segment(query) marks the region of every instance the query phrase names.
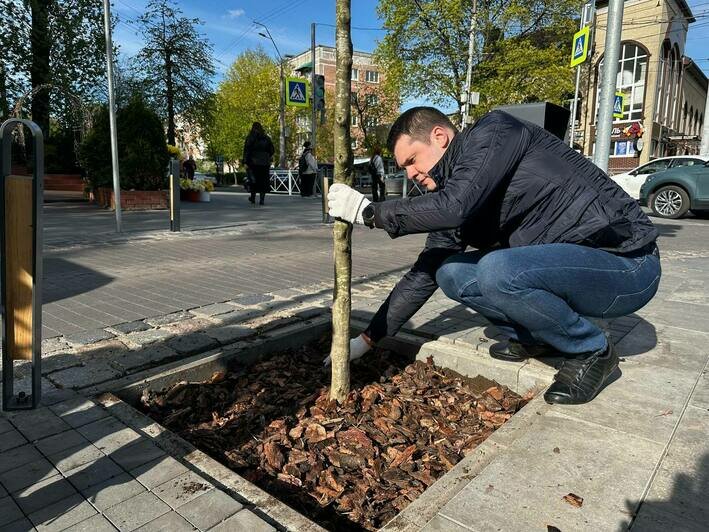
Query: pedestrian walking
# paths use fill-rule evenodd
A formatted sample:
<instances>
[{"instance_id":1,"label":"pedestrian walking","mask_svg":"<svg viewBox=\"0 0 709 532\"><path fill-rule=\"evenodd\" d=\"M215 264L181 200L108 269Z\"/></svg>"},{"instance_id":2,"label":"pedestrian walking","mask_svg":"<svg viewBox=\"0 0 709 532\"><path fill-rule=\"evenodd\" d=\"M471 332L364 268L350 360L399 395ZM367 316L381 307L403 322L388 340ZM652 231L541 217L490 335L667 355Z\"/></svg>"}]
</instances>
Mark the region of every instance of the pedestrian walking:
<instances>
[{"instance_id":1,"label":"pedestrian walking","mask_svg":"<svg viewBox=\"0 0 709 532\"><path fill-rule=\"evenodd\" d=\"M246 139L244 147L243 160L251 174L252 178L249 201L254 205L256 193L260 195L259 205L264 205L265 196L270 187L269 172L272 158L275 151L273 144L269 136L265 132L262 126L259 122L254 122L250 132Z\"/></svg>"},{"instance_id":2,"label":"pedestrian walking","mask_svg":"<svg viewBox=\"0 0 709 532\"><path fill-rule=\"evenodd\" d=\"M197 167L196 162L191 154L190 154L187 160L183 161L183 170L184 174L187 179L193 180L195 175L196 169Z\"/></svg>"},{"instance_id":3,"label":"pedestrian walking","mask_svg":"<svg viewBox=\"0 0 709 532\"><path fill-rule=\"evenodd\" d=\"M386 200L386 189L384 180L385 172L383 159L381 155L381 148L377 146L373 150L369 165L369 171L372 182L372 194L374 202L380 202Z\"/></svg>"},{"instance_id":4,"label":"pedestrian walking","mask_svg":"<svg viewBox=\"0 0 709 532\"><path fill-rule=\"evenodd\" d=\"M417 233L429 233L426 245L411 271L402 278L372 319L365 333L350 341L351 360L361 356L383 337L394 334L419 310L438 287L451 299L481 313L510 340L490 348L491 355L511 361L547 355L564 357L563 364L543 398L549 403L579 404L591 401L609 380L620 363L609 338L589 317L608 319L631 314L646 305L655 295L661 278L660 257L656 242L658 232L636 201L626 194L607 174L546 130L498 110L489 113L460 133L443 113L431 107L416 107L405 112L392 124L387 145L409 178L430 190L429 195L371 203L361 194L345 184L334 184L329 191L330 215L346 221L384 229L393 237ZM465 253L467 245L477 249Z\"/></svg>"},{"instance_id":5,"label":"pedestrian walking","mask_svg":"<svg viewBox=\"0 0 709 532\"><path fill-rule=\"evenodd\" d=\"M313 195L313 190L318 168L316 159L312 151L311 143L307 140L303 145L303 151L299 159L298 169L300 184L300 193L302 197L309 197Z\"/></svg>"}]
</instances>

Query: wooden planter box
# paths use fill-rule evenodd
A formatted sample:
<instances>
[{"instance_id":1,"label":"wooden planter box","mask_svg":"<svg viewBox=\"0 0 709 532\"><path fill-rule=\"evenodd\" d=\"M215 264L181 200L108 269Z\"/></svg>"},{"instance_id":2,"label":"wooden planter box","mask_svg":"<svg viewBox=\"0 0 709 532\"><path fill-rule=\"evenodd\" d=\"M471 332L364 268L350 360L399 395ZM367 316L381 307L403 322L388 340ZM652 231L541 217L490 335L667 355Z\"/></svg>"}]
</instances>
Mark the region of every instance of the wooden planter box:
<instances>
[{"instance_id":1,"label":"wooden planter box","mask_svg":"<svg viewBox=\"0 0 709 532\"><path fill-rule=\"evenodd\" d=\"M205 191L181 190L181 200L191 202L210 202L210 193Z\"/></svg>"},{"instance_id":2,"label":"wooden planter box","mask_svg":"<svg viewBox=\"0 0 709 532\"><path fill-rule=\"evenodd\" d=\"M169 191L137 191L133 190L129 191L121 190L121 210L150 210L167 209L169 204ZM99 206L113 210L115 209L115 202L113 190L109 188L99 188L96 192L90 194L91 200L96 202Z\"/></svg>"}]
</instances>

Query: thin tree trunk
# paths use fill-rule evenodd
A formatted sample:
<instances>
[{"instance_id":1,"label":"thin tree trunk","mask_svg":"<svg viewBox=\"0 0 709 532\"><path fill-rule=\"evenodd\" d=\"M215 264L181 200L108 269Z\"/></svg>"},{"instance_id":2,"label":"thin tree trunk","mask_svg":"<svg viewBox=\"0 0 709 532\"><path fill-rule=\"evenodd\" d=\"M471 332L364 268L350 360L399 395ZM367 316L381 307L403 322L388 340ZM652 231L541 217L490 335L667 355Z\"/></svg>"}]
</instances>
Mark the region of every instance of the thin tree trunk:
<instances>
[{"instance_id":1,"label":"thin tree trunk","mask_svg":"<svg viewBox=\"0 0 709 532\"><path fill-rule=\"evenodd\" d=\"M7 95L6 68L4 63L0 59L0 120L5 120L3 119L9 118L10 111L8 99Z\"/></svg>"},{"instance_id":2,"label":"thin tree trunk","mask_svg":"<svg viewBox=\"0 0 709 532\"><path fill-rule=\"evenodd\" d=\"M30 81L33 88L50 83L50 44L48 12L52 0L31 0L30 4L32 17L30 38L31 44L31 54ZM45 137L45 143L49 135L49 120L50 90L43 90L33 95L31 105L32 120L42 129Z\"/></svg>"},{"instance_id":3,"label":"thin tree trunk","mask_svg":"<svg viewBox=\"0 0 709 532\"><path fill-rule=\"evenodd\" d=\"M342 403L348 395L350 385L349 362L349 352L351 297L351 237L352 227L349 223L336 221L333 230L334 244L335 282L334 290L332 343L331 347L332 377L330 398ZM351 116L351 91L352 45L350 28L351 20L351 0L336 0L336 75L334 144L334 182L352 185L353 159L350 130Z\"/></svg>"},{"instance_id":4,"label":"thin tree trunk","mask_svg":"<svg viewBox=\"0 0 709 532\"><path fill-rule=\"evenodd\" d=\"M173 70L173 66L170 53L168 52L166 56L166 83L167 117L168 121L167 134L167 143L174 146L176 145L175 132L175 122L174 99L174 87L172 78Z\"/></svg>"}]
</instances>

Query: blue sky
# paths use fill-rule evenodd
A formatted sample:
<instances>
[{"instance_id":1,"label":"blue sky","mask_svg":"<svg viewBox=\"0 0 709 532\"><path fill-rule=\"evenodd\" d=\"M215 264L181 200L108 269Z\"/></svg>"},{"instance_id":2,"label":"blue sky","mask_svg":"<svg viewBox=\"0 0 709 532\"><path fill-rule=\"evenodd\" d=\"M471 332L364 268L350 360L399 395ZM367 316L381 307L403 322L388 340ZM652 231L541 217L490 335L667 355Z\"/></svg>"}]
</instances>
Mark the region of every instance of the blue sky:
<instances>
[{"instance_id":1,"label":"blue sky","mask_svg":"<svg viewBox=\"0 0 709 532\"><path fill-rule=\"evenodd\" d=\"M262 30L251 23L256 20L267 25L282 54L296 54L310 47L310 22L334 25L336 0L177 0L185 16L200 18L205 23L202 29L214 46L217 71L223 72L240 53L247 49L261 45L267 52L275 55L272 44L258 33ZM377 28L382 26L376 14L377 0L352 0L353 46L358 50L373 51L384 32L358 28ZM686 50L686 54L693 58L709 77L709 8L709 0L689 0L689 4L698 20L690 26ZM124 54L133 55L142 45L140 38L130 21L141 13L148 0L113 0L113 9L121 21L115 31L114 38ZM334 45L334 28L329 26L317 26L317 44ZM419 102L407 102L406 107Z\"/></svg>"}]
</instances>

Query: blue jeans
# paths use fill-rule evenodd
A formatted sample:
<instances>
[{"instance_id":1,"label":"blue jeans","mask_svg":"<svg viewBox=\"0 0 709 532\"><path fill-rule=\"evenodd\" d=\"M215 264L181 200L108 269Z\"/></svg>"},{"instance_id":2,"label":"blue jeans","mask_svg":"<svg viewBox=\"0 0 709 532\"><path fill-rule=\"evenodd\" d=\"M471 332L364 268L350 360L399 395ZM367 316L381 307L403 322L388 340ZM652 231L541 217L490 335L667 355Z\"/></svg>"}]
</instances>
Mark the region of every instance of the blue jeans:
<instances>
[{"instance_id":1,"label":"blue jeans","mask_svg":"<svg viewBox=\"0 0 709 532\"><path fill-rule=\"evenodd\" d=\"M561 243L501 249L488 252L476 251L457 254L447 259L437 271L436 278L439 286L448 297L480 313L506 335L524 344L547 344L564 353L584 353L603 349L608 345L603 331L585 317L614 318L635 312L649 302L657 291L661 275L659 253L643 251L623 256L579 245Z\"/></svg>"}]
</instances>

